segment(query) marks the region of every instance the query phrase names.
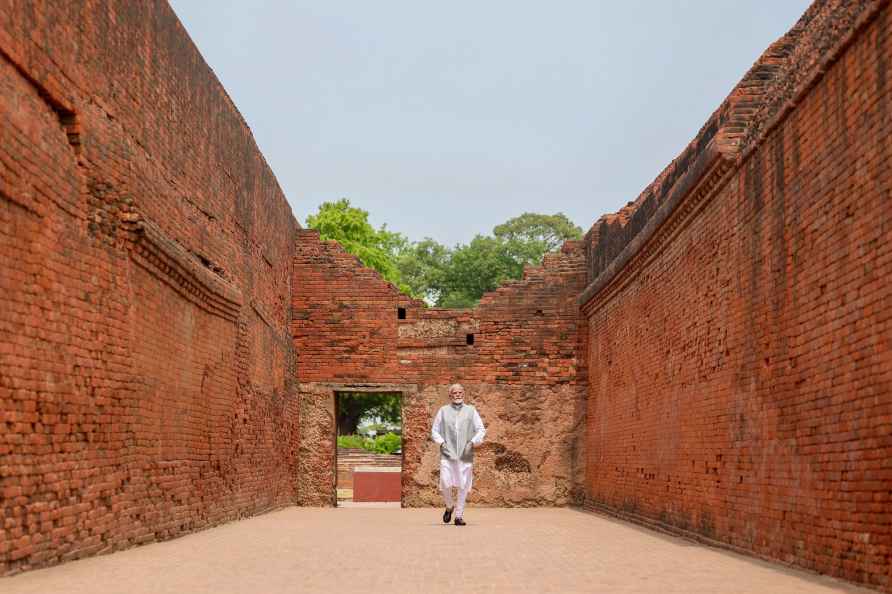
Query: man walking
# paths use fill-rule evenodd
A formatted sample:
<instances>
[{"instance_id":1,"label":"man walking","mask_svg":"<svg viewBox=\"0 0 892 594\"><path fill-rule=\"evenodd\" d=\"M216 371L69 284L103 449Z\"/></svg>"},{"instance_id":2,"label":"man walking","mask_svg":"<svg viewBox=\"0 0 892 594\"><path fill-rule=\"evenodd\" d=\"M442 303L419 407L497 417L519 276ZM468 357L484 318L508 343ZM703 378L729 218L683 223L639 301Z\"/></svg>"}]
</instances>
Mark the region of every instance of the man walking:
<instances>
[{"instance_id":1,"label":"man walking","mask_svg":"<svg viewBox=\"0 0 892 594\"><path fill-rule=\"evenodd\" d=\"M448 524L455 512L455 526L464 526L463 513L465 502L473 481L473 460L474 448L482 443L485 433L484 425L475 407L464 404L465 391L461 384L450 385L448 390L451 403L440 408L434 420L431 433L433 441L440 445L440 489L444 498L446 509L443 515L443 522ZM457 502L453 496L453 488L457 489Z\"/></svg>"}]
</instances>

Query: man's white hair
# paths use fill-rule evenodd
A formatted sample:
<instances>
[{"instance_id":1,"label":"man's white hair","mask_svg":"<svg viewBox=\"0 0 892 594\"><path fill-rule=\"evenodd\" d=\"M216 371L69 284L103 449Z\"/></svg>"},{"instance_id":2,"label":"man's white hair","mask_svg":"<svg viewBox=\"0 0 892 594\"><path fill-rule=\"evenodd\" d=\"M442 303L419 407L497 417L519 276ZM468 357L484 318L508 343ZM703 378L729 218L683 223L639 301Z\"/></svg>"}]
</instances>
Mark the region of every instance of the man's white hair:
<instances>
[{"instance_id":1,"label":"man's white hair","mask_svg":"<svg viewBox=\"0 0 892 594\"><path fill-rule=\"evenodd\" d=\"M459 383L455 383L451 385L450 385L447 391L451 394L454 388L461 388L464 392L464 387Z\"/></svg>"}]
</instances>

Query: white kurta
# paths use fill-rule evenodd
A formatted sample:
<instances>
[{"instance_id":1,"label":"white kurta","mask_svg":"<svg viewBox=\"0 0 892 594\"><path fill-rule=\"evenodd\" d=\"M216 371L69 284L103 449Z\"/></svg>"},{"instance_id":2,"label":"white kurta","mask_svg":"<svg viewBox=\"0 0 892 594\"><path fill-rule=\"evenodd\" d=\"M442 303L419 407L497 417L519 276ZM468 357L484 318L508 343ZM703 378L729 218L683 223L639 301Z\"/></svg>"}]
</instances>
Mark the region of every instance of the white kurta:
<instances>
[{"instance_id":1,"label":"white kurta","mask_svg":"<svg viewBox=\"0 0 892 594\"><path fill-rule=\"evenodd\" d=\"M444 490L454 487L466 493L470 490L473 482L473 463L460 460L451 460L441 457L440 464L440 489ZM476 447L481 444L485 435L485 429L481 418L475 408L473 419L475 433L470 442ZM431 434L433 441L439 445L446 441L436 429L442 421L442 410L439 410L434 420ZM456 429L459 420L456 416Z\"/></svg>"}]
</instances>

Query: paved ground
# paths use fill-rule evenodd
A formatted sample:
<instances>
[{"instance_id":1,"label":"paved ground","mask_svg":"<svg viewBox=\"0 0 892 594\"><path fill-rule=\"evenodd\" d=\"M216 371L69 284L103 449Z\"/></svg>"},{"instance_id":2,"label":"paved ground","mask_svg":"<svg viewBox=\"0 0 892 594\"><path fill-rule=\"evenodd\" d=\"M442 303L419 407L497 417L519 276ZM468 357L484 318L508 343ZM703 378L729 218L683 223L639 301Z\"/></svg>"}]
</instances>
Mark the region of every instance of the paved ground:
<instances>
[{"instance_id":1,"label":"paved ground","mask_svg":"<svg viewBox=\"0 0 892 594\"><path fill-rule=\"evenodd\" d=\"M0 589L4 594L151 593L338 593L358 591L402 593L603 593L816 594L835 592L869 592L841 582L701 546L588 513L566 509L467 509L468 527L443 526L435 510L354 507L343 509L291 508L168 541L0 579Z\"/></svg>"}]
</instances>

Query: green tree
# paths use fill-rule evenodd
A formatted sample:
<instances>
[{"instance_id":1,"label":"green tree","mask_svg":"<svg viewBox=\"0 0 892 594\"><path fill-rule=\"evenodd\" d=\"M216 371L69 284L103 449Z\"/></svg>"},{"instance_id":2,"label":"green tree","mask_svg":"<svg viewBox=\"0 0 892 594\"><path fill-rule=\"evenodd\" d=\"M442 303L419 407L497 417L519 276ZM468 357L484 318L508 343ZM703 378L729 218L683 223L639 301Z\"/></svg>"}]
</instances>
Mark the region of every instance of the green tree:
<instances>
[{"instance_id":1,"label":"green tree","mask_svg":"<svg viewBox=\"0 0 892 594\"><path fill-rule=\"evenodd\" d=\"M510 254L504 241L488 236L477 235L469 244L456 246L451 252L448 263L443 272L440 292L437 301L439 307L457 308L474 307L484 293L495 289L507 279L519 278L522 273L522 266Z\"/></svg>"},{"instance_id":2,"label":"green tree","mask_svg":"<svg viewBox=\"0 0 892 594\"><path fill-rule=\"evenodd\" d=\"M322 239L338 241L348 252L354 255L365 265L379 272L383 278L397 286L402 290L406 290L396 263L397 255L407 248L408 242L404 236L398 233L388 231L385 224L376 230L368 221L368 211L351 206L348 199L344 198L335 202L323 202L315 215L309 215L307 219L307 227L318 230Z\"/></svg>"},{"instance_id":3,"label":"green tree","mask_svg":"<svg viewBox=\"0 0 892 594\"><path fill-rule=\"evenodd\" d=\"M349 252L357 256L363 264L374 269L404 292L439 307L466 308L475 306L484 293L495 289L506 280L522 278L524 265L539 264L545 253L558 249L565 240L581 238L582 230L561 213L550 215L524 213L495 227L491 236L478 235L468 244L448 248L429 238L411 244L402 234L389 231L384 224L377 230L368 221L368 212L352 206L347 198L333 202L323 203L316 214L308 217L306 226L319 230L323 239L336 240Z\"/></svg>"},{"instance_id":4,"label":"green tree","mask_svg":"<svg viewBox=\"0 0 892 594\"><path fill-rule=\"evenodd\" d=\"M582 238L582 229L569 220L563 213L548 215L533 213L524 213L495 227L493 231L494 237L504 242L507 250L513 259L521 265L521 274L523 265L531 264L535 265L540 263L544 254L558 249L567 240L574 240Z\"/></svg>"},{"instance_id":5,"label":"green tree","mask_svg":"<svg viewBox=\"0 0 892 594\"><path fill-rule=\"evenodd\" d=\"M436 305L441 307L462 308L475 306L484 293L494 290L506 280L522 278L524 265L539 264L546 252L557 250L567 239L580 239L583 230L574 224L562 213L551 215L525 213L495 227L492 236L476 236L468 245L460 245L449 252L438 274Z\"/></svg>"},{"instance_id":6,"label":"green tree","mask_svg":"<svg viewBox=\"0 0 892 594\"><path fill-rule=\"evenodd\" d=\"M423 299L430 304L436 304L444 289L444 277L452 254L449 249L429 237L424 240L405 245L397 257L397 265L402 279L408 288L410 294L414 297Z\"/></svg>"},{"instance_id":7,"label":"green tree","mask_svg":"<svg viewBox=\"0 0 892 594\"><path fill-rule=\"evenodd\" d=\"M399 394L379 393L361 393L346 392L338 393L337 420L337 427L338 435L350 435L356 433L359 424L362 419L379 417L386 422L396 424L401 422L400 398Z\"/></svg>"}]
</instances>

